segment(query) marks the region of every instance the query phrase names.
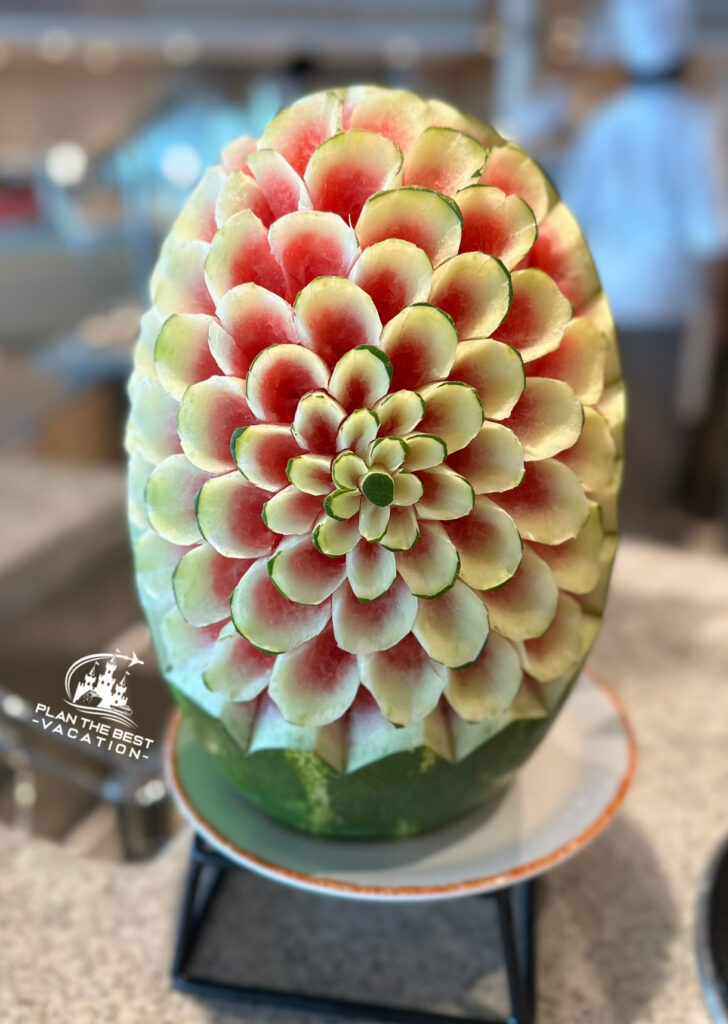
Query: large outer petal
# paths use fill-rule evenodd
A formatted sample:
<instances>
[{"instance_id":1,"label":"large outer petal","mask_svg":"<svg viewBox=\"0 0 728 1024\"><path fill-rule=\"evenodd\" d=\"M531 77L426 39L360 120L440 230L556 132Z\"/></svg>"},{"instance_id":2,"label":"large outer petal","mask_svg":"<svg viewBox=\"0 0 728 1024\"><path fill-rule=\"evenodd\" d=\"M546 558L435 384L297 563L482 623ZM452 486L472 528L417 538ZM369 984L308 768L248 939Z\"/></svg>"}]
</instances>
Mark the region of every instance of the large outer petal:
<instances>
[{"instance_id":1,"label":"large outer petal","mask_svg":"<svg viewBox=\"0 0 728 1024\"><path fill-rule=\"evenodd\" d=\"M445 695L453 708L465 721L477 722L499 715L512 704L520 689L522 678L522 673L517 652L511 643L495 630L491 629L486 645L479 658L471 666L461 669L449 670Z\"/></svg>"},{"instance_id":2,"label":"large outer petal","mask_svg":"<svg viewBox=\"0 0 728 1024\"><path fill-rule=\"evenodd\" d=\"M444 593L455 584L460 567L460 560L456 549L441 523L424 521L419 523L420 537L416 544L408 550L400 551L396 557L397 568L412 593L417 597L432 598Z\"/></svg>"},{"instance_id":3,"label":"large outer petal","mask_svg":"<svg viewBox=\"0 0 728 1024\"><path fill-rule=\"evenodd\" d=\"M550 277L539 269L531 268L514 272L511 278L513 297L510 310L501 324L494 331L494 337L517 349L526 363L557 349L571 316L570 304Z\"/></svg>"},{"instance_id":4,"label":"large outer petal","mask_svg":"<svg viewBox=\"0 0 728 1024\"><path fill-rule=\"evenodd\" d=\"M432 265L426 253L412 243L396 238L390 238L374 244L363 250L351 270L350 278L369 294L374 302L382 322L386 323L404 308L418 302L426 301L430 292L432 273Z\"/></svg>"},{"instance_id":5,"label":"large outer petal","mask_svg":"<svg viewBox=\"0 0 728 1024\"><path fill-rule=\"evenodd\" d=\"M554 459L546 459L539 462L532 462L528 464L523 481L516 488L496 495L495 500L511 515L524 539L550 544L559 544L577 535L586 519L589 508L588 502L578 478L568 467Z\"/></svg>"},{"instance_id":6,"label":"large outer petal","mask_svg":"<svg viewBox=\"0 0 728 1024\"><path fill-rule=\"evenodd\" d=\"M182 557L190 550L190 546L175 544L165 540L151 529L147 529L135 542L133 546L134 562L138 583L142 591L152 598L169 598L173 572Z\"/></svg>"},{"instance_id":7,"label":"large outer petal","mask_svg":"<svg viewBox=\"0 0 728 1024\"><path fill-rule=\"evenodd\" d=\"M489 629L489 620L486 608L470 587L458 579L453 587L444 594L430 600L419 599L417 615L412 631L428 654L436 661L450 668L458 668L470 664L479 656L487 640Z\"/></svg>"},{"instance_id":8,"label":"large outer petal","mask_svg":"<svg viewBox=\"0 0 728 1024\"><path fill-rule=\"evenodd\" d=\"M150 284L153 303L162 313L214 313L214 304L205 274L205 267L210 248L208 244L200 240L178 241L171 234L162 248L158 262L154 269Z\"/></svg>"},{"instance_id":9,"label":"large outer petal","mask_svg":"<svg viewBox=\"0 0 728 1024\"><path fill-rule=\"evenodd\" d=\"M522 640L542 635L551 624L556 614L559 592L554 576L547 564L526 545L520 567L509 581L501 587L482 593L482 599L488 609L492 626L511 640Z\"/></svg>"},{"instance_id":10,"label":"large outer petal","mask_svg":"<svg viewBox=\"0 0 728 1024\"><path fill-rule=\"evenodd\" d=\"M318 635L328 622L331 612L329 600L313 606L295 604L283 596L276 588L269 575L266 559L260 559L252 564L235 589L231 598L231 610L233 622L240 633L259 649L272 653L281 653L289 651Z\"/></svg>"},{"instance_id":11,"label":"large outer petal","mask_svg":"<svg viewBox=\"0 0 728 1024\"><path fill-rule=\"evenodd\" d=\"M462 220L458 207L451 200L437 192L428 189L405 187L378 193L366 202L356 225L356 234L363 249L389 238L395 237L410 242L425 252L435 267L457 254L460 243Z\"/></svg>"},{"instance_id":12,"label":"large outer petal","mask_svg":"<svg viewBox=\"0 0 728 1024\"><path fill-rule=\"evenodd\" d=\"M476 497L474 508L470 514L446 523L446 530L459 555L461 579L471 587L478 590L487 590L501 586L513 576L521 563L523 547L514 522L505 511L484 495Z\"/></svg>"},{"instance_id":13,"label":"large outer petal","mask_svg":"<svg viewBox=\"0 0 728 1024\"><path fill-rule=\"evenodd\" d=\"M285 108L271 121L264 131L260 139L259 148L271 148L280 152L299 175L303 175L311 155L318 146L337 131L340 123L340 103L335 93L329 91L312 94Z\"/></svg>"},{"instance_id":14,"label":"large outer petal","mask_svg":"<svg viewBox=\"0 0 728 1024\"><path fill-rule=\"evenodd\" d=\"M354 701L359 685L359 671L355 657L338 649L330 621L319 634L291 651L278 656L270 681L269 693L288 721L300 726L322 726L340 718Z\"/></svg>"},{"instance_id":15,"label":"large outer petal","mask_svg":"<svg viewBox=\"0 0 728 1024\"><path fill-rule=\"evenodd\" d=\"M204 314L175 314L167 319L161 329L155 345L154 358L157 373L161 382L170 395L179 400L187 387L216 373L217 366L209 347L208 340L211 318Z\"/></svg>"},{"instance_id":16,"label":"large outer petal","mask_svg":"<svg viewBox=\"0 0 728 1024\"><path fill-rule=\"evenodd\" d=\"M198 469L183 455L174 455L167 458L153 469L147 481L144 498L150 524L160 536L172 543L186 545L200 541L200 532L195 515L195 496L200 487L209 479L209 474Z\"/></svg>"},{"instance_id":17,"label":"large outer petal","mask_svg":"<svg viewBox=\"0 0 728 1024\"><path fill-rule=\"evenodd\" d=\"M343 126L353 129L363 129L378 133L397 144L406 153L419 134L429 124L427 105L420 97L406 90L386 90L372 87L353 101Z\"/></svg>"},{"instance_id":18,"label":"large outer petal","mask_svg":"<svg viewBox=\"0 0 728 1024\"><path fill-rule=\"evenodd\" d=\"M315 208L337 214L348 223L356 223L364 203L372 194L399 184L403 156L398 146L379 134L362 130L355 130L337 134L320 145L311 156L304 177Z\"/></svg>"},{"instance_id":19,"label":"large outer petal","mask_svg":"<svg viewBox=\"0 0 728 1024\"><path fill-rule=\"evenodd\" d=\"M288 485L287 470L290 460L300 454L300 448L290 428L281 424L259 423L250 426L236 432L233 438L231 448L237 468L247 480L256 486L271 491L277 491Z\"/></svg>"},{"instance_id":20,"label":"large outer petal","mask_svg":"<svg viewBox=\"0 0 728 1024\"><path fill-rule=\"evenodd\" d=\"M222 629L214 644L209 662L203 674L203 679L207 688L214 692L222 694L235 701L250 701L263 691L268 685L275 662L275 657L259 650L237 632L232 622L228 622Z\"/></svg>"},{"instance_id":21,"label":"large outer petal","mask_svg":"<svg viewBox=\"0 0 728 1024\"><path fill-rule=\"evenodd\" d=\"M381 346L388 356L393 366L392 389L415 390L434 381L447 378L454 361L458 343L458 336L452 319L440 309L428 304L418 304L403 310L388 322L382 333Z\"/></svg>"},{"instance_id":22,"label":"large outer petal","mask_svg":"<svg viewBox=\"0 0 728 1024\"><path fill-rule=\"evenodd\" d=\"M533 211L537 221L541 223L554 202L554 191L545 175L538 166L526 153L512 142L505 145L495 146L491 149L480 181L486 184L498 187L507 195L517 195L524 199Z\"/></svg>"},{"instance_id":23,"label":"large outer petal","mask_svg":"<svg viewBox=\"0 0 728 1024\"><path fill-rule=\"evenodd\" d=\"M511 307L511 278L503 266L497 259L479 252L466 252L460 254L437 268L433 275L430 301L448 313L454 321L461 340L488 337L496 331L507 316Z\"/></svg>"},{"instance_id":24,"label":"large outer petal","mask_svg":"<svg viewBox=\"0 0 728 1024\"><path fill-rule=\"evenodd\" d=\"M403 184L428 187L451 196L470 182L482 171L486 158L486 152L483 146L469 134L449 127L431 126L423 132L408 151L403 170Z\"/></svg>"},{"instance_id":25,"label":"large outer petal","mask_svg":"<svg viewBox=\"0 0 728 1024\"><path fill-rule=\"evenodd\" d=\"M129 451L138 450L145 459L152 463L159 463L167 457L180 452L180 441L176 428L178 403L154 378L134 376L129 386L130 415L127 427L127 447Z\"/></svg>"},{"instance_id":26,"label":"large outer petal","mask_svg":"<svg viewBox=\"0 0 728 1024\"><path fill-rule=\"evenodd\" d=\"M246 380L246 396L254 416L269 423L292 424L300 398L313 391L326 387L329 377L327 366L316 354L300 345L292 344L277 344L267 348L258 354L251 365Z\"/></svg>"},{"instance_id":27,"label":"large outer petal","mask_svg":"<svg viewBox=\"0 0 728 1024\"><path fill-rule=\"evenodd\" d=\"M442 667L429 656L412 633L390 648L359 659L362 681L374 697L382 712L389 720L403 726L422 718L437 705L446 681L446 676Z\"/></svg>"},{"instance_id":28,"label":"large outer petal","mask_svg":"<svg viewBox=\"0 0 728 1024\"><path fill-rule=\"evenodd\" d=\"M581 315L587 306L598 294L600 287L599 280L593 260L574 216L563 203L558 202L539 226L539 236L529 255L530 265L541 268L553 279L560 290L572 304L577 315Z\"/></svg>"},{"instance_id":29,"label":"large outer petal","mask_svg":"<svg viewBox=\"0 0 728 1024\"><path fill-rule=\"evenodd\" d=\"M230 594L251 564L249 560L228 558L220 554L209 544L203 543L186 553L176 567L173 578L174 595L178 608L188 622L196 626L205 626L227 619L230 613L229 608Z\"/></svg>"},{"instance_id":30,"label":"large outer petal","mask_svg":"<svg viewBox=\"0 0 728 1024\"><path fill-rule=\"evenodd\" d=\"M236 470L228 474L214 477L205 481L197 494L195 511L200 530L207 541L222 554L231 557L256 557L268 554L273 550L278 538L266 528L262 518L263 506L270 497L270 493L253 485Z\"/></svg>"},{"instance_id":31,"label":"large outer petal","mask_svg":"<svg viewBox=\"0 0 728 1024\"><path fill-rule=\"evenodd\" d=\"M182 398L177 416L177 424L183 450L190 461L201 469L214 473L225 472L234 468L230 444L235 431L250 425L255 419L246 398L244 381L236 377L213 376L189 387Z\"/></svg>"},{"instance_id":32,"label":"large outer petal","mask_svg":"<svg viewBox=\"0 0 728 1024\"><path fill-rule=\"evenodd\" d=\"M527 203L518 195L506 196L500 189L485 185L471 185L457 193L456 199L465 220L460 251L480 251L498 258L510 271L527 254L537 237L537 227L534 215Z\"/></svg>"},{"instance_id":33,"label":"large outer petal","mask_svg":"<svg viewBox=\"0 0 728 1024\"><path fill-rule=\"evenodd\" d=\"M334 213L315 211L299 211L287 215L274 222L269 232L270 248L286 274L288 283L287 296L291 301L296 294L316 277L331 275L346 277L358 253L357 239L351 227Z\"/></svg>"},{"instance_id":34,"label":"large outer petal","mask_svg":"<svg viewBox=\"0 0 728 1024\"><path fill-rule=\"evenodd\" d=\"M300 209L310 209L313 204L302 179L280 153L273 149L262 148L249 155L246 164L259 186L272 213L272 218L277 218Z\"/></svg>"},{"instance_id":35,"label":"large outer petal","mask_svg":"<svg viewBox=\"0 0 728 1024\"><path fill-rule=\"evenodd\" d=\"M403 580L398 577L394 584L381 596L369 602L359 602L348 583L344 583L333 595L332 616L335 636L340 648L353 654L366 655L392 647L401 640L412 628L417 612L417 599L412 596Z\"/></svg>"},{"instance_id":36,"label":"large outer petal","mask_svg":"<svg viewBox=\"0 0 728 1024\"><path fill-rule=\"evenodd\" d=\"M570 448L578 439L584 424L584 412L580 402L569 385L561 381L548 378L529 377L522 395L505 424L518 437L527 460L538 460L551 457Z\"/></svg>"},{"instance_id":37,"label":"large outer petal","mask_svg":"<svg viewBox=\"0 0 728 1024\"><path fill-rule=\"evenodd\" d=\"M205 261L205 279L210 293L218 300L234 286L247 282L253 282L279 295L285 294L286 288L285 276L272 254L265 226L251 210L242 210L229 218L215 236Z\"/></svg>"},{"instance_id":38,"label":"large outer petal","mask_svg":"<svg viewBox=\"0 0 728 1024\"><path fill-rule=\"evenodd\" d=\"M523 450L517 437L512 431L498 423L486 420L475 438L464 448L448 456L448 466L468 480L476 494L498 492L511 489L519 484L522 479L524 471L524 461Z\"/></svg>"},{"instance_id":39,"label":"large outer petal","mask_svg":"<svg viewBox=\"0 0 728 1024\"><path fill-rule=\"evenodd\" d=\"M293 319L293 311L290 305L278 295L252 282L248 282L234 287L223 296L217 305L217 315L227 334L233 339L234 347L230 369L223 367L225 372L244 377L257 354L270 345L284 343L292 344L299 341Z\"/></svg>"},{"instance_id":40,"label":"large outer petal","mask_svg":"<svg viewBox=\"0 0 728 1024\"><path fill-rule=\"evenodd\" d=\"M317 605L323 603L341 584L347 575L347 565L344 559L328 557L317 550L309 536L290 538L281 542L268 564L268 571L276 587L286 598L295 603L309 605Z\"/></svg>"},{"instance_id":41,"label":"large outer petal","mask_svg":"<svg viewBox=\"0 0 728 1024\"><path fill-rule=\"evenodd\" d=\"M298 294L294 305L296 322L300 336L304 344L315 352L332 368L345 352L360 345L377 345L381 329L381 322L375 305L368 293L352 281L333 276L321 276L313 280Z\"/></svg>"},{"instance_id":42,"label":"large outer petal","mask_svg":"<svg viewBox=\"0 0 728 1024\"><path fill-rule=\"evenodd\" d=\"M581 659L582 646L580 632L582 613L578 602L564 593L560 594L556 615L548 630L540 637L528 640L518 645L523 667L533 677L544 683L575 669Z\"/></svg>"}]
</instances>

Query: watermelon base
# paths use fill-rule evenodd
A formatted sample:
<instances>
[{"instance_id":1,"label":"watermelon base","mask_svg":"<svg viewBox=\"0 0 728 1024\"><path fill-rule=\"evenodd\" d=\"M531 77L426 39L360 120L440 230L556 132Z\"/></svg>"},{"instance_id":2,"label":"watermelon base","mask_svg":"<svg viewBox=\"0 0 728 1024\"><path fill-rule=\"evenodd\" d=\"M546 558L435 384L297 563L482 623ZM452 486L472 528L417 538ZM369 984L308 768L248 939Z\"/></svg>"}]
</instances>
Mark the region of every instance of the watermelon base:
<instances>
[{"instance_id":1,"label":"watermelon base","mask_svg":"<svg viewBox=\"0 0 728 1024\"><path fill-rule=\"evenodd\" d=\"M296 830L329 837L371 839L406 837L441 827L497 798L546 733L558 709L554 708L547 718L515 720L459 762L451 763L424 746L397 752L348 773L337 772L315 752L274 748L244 754L223 724L172 686L171 690L199 739L226 775L253 806Z\"/></svg>"}]
</instances>

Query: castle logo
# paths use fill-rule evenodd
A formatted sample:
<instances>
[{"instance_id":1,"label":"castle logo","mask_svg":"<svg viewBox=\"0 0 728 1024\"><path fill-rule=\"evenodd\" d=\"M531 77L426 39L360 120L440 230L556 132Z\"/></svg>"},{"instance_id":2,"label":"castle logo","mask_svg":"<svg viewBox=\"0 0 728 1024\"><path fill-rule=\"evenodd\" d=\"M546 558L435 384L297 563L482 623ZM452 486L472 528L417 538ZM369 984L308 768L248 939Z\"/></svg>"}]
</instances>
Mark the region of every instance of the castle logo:
<instances>
[{"instance_id":1,"label":"castle logo","mask_svg":"<svg viewBox=\"0 0 728 1024\"><path fill-rule=\"evenodd\" d=\"M143 664L134 651L131 657L121 654L118 650L114 653L96 653L80 658L69 667L65 677L66 704L90 717L98 717L124 725L134 726L131 708L128 703L126 682L130 671L136 664ZM127 663L122 675L116 677L120 669L119 662Z\"/></svg>"},{"instance_id":2,"label":"castle logo","mask_svg":"<svg viewBox=\"0 0 728 1024\"><path fill-rule=\"evenodd\" d=\"M38 703L35 708L36 717L32 718L32 722L46 732L126 757L133 760L148 759L155 739L138 734L127 694L127 679L134 666L143 664L134 651L131 656L121 654L118 648L114 653L104 652L87 655L77 659L68 669L64 679L66 708L55 709L48 704Z\"/></svg>"}]
</instances>

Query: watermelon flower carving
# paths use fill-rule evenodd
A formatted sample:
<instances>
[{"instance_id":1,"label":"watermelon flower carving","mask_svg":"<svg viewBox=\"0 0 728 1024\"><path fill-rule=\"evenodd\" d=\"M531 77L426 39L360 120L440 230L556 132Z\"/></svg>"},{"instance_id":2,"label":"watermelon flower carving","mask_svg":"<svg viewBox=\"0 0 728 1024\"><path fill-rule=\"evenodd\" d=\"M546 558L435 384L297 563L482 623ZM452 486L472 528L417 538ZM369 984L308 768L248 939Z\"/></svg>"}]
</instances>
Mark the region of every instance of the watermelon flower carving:
<instances>
[{"instance_id":1,"label":"watermelon flower carving","mask_svg":"<svg viewBox=\"0 0 728 1024\"><path fill-rule=\"evenodd\" d=\"M455 763L514 721L547 718L578 672L598 628L615 544L623 393L611 317L579 229L536 164L492 129L443 104L400 92L367 87L315 94L280 112L258 141L244 137L225 149L221 165L207 172L170 231L152 279L152 307L143 320L130 389L130 512L140 590L168 676L184 697L223 723L242 749L287 748L312 751L344 774L396 750L426 747Z\"/></svg>"}]
</instances>

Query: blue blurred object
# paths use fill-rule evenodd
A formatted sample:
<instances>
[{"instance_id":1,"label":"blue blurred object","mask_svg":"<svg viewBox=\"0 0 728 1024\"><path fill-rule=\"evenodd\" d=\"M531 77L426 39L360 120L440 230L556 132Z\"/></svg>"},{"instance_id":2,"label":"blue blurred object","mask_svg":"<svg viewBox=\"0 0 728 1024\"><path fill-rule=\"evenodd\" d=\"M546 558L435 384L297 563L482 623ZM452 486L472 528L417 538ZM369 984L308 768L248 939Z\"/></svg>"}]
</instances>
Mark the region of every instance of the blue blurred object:
<instances>
[{"instance_id":1,"label":"blue blurred object","mask_svg":"<svg viewBox=\"0 0 728 1024\"><path fill-rule=\"evenodd\" d=\"M577 216L586 235L619 326L633 328L657 328L684 324L701 295L700 264L728 253L728 225L726 215L726 188L720 183L719 163L708 111L675 81L633 82L604 104L585 126L565 159L560 185L565 200Z\"/></svg>"},{"instance_id":2,"label":"blue blurred object","mask_svg":"<svg viewBox=\"0 0 728 1024\"><path fill-rule=\"evenodd\" d=\"M247 103L233 103L209 92L193 92L144 125L130 138L123 141L110 157L109 164L112 175L124 186L155 181L178 186L183 193L195 184L205 166L219 162L221 149L233 139L241 135L258 135L282 104L281 88L273 82L264 79L252 84ZM197 155L199 172L189 177L183 174L177 178L169 166L169 150L183 146Z\"/></svg>"},{"instance_id":3,"label":"blue blurred object","mask_svg":"<svg viewBox=\"0 0 728 1024\"><path fill-rule=\"evenodd\" d=\"M56 339L33 357L33 363L39 370L52 376L62 385L63 392L68 396L81 393L96 385L112 381L124 381L131 369L131 352L129 347L91 347L77 329Z\"/></svg>"},{"instance_id":4,"label":"blue blurred object","mask_svg":"<svg viewBox=\"0 0 728 1024\"><path fill-rule=\"evenodd\" d=\"M124 141L105 161L104 172L121 193L127 242L132 251L136 277L140 289L144 288L159 240L167 230L187 194L208 166L219 162L221 151L228 142L242 135L258 135L283 103L281 86L268 79L261 78L251 85L246 103L234 103L208 92L193 92L144 125L130 138Z\"/></svg>"},{"instance_id":5,"label":"blue blurred object","mask_svg":"<svg viewBox=\"0 0 728 1024\"><path fill-rule=\"evenodd\" d=\"M701 265L728 254L728 190L718 138L708 107L680 83L681 62L687 57L691 38L688 0L613 0L611 10L619 56L633 80L593 113L565 156L559 183L565 200L575 213L587 237L619 327L655 329L684 326L701 297Z\"/></svg>"},{"instance_id":6,"label":"blue blurred object","mask_svg":"<svg viewBox=\"0 0 728 1024\"><path fill-rule=\"evenodd\" d=\"M623 509L628 527L653 532L658 518L679 502L697 508L697 479L721 479L724 466L710 464L708 444L697 437L691 443L685 428L724 414L726 397L711 386L718 367L716 333L710 321L711 299L707 266L728 256L728 190L718 127L707 104L686 88L681 77L693 44L690 0L611 0L609 14L617 54L631 81L595 110L575 139L559 181L563 197L578 218L589 244L620 330L623 371L631 401L625 440L627 457L623 491ZM700 500L704 513L716 513L716 499Z\"/></svg>"},{"instance_id":7,"label":"blue blurred object","mask_svg":"<svg viewBox=\"0 0 728 1024\"><path fill-rule=\"evenodd\" d=\"M618 56L623 65L636 75L654 75L678 66L688 56L693 44L692 0L612 0L609 9L609 20Z\"/></svg>"}]
</instances>

